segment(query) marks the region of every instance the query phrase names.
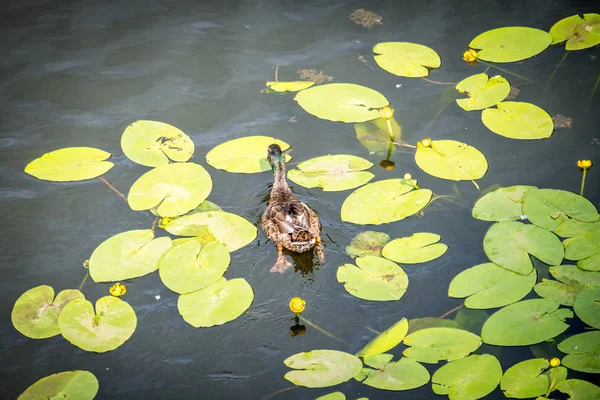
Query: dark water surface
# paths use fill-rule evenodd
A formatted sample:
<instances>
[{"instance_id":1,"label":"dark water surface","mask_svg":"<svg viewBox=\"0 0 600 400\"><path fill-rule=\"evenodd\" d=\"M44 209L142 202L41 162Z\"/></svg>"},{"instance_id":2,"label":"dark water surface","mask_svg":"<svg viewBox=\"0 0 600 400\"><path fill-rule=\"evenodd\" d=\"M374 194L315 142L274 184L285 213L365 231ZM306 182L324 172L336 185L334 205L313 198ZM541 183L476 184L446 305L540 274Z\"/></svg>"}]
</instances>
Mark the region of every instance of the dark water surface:
<instances>
[{"instance_id":1,"label":"dark water surface","mask_svg":"<svg viewBox=\"0 0 600 400\"><path fill-rule=\"evenodd\" d=\"M335 81L361 84L382 92L391 102L408 144L425 137L453 139L469 143L485 153L491 167L479 186L526 184L578 192L581 174L575 164L578 159L591 159L599 164L590 171L585 194L597 207L600 199L600 145L592 143L599 134L600 93L587 103L600 68L599 47L571 53L558 70L547 93L543 86L565 53L564 45L551 47L535 58L503 66L538 83L522 85L518 100L533 102L551 113L573 117L573 129L557 129L549 140L517 141L494 135L481 124L479 112L465 112L452 103L430 124L445 102L441 97L448 86L398 77L381 70L371 58L373 44L385 41L410 41L430 46L440 54L444 64L428 78L451 83L485 70L485 65L470 66L460 59L472 37L491 28L520 25L548 30L556 21L579 12L599 12L584 1L256 1L22 1L4 2L0 16L1 53L0 132L1 283L0 398L13 399L39 378L61 371L79 369L92 371L100 381L99 399L260 399L292 385L282 377L288 370L281 361L295 353L317 349L336 349L355 353L378 332L403 317L439 316L461 303L446 296L449 281L460 271L486 260L481 241L490 224L471 218L470 210L479 193L470 182L453 183L428 176L417 168L411 151L398 151L392 158L397 168L391 172L375 166L376 180L402 176L406 171L437 194L454 194L454 186L461 192L460 205L440 201L421 216L374 228L397 237L420 231L439 233L450 249L442 258L423 265L405 266L410 282L406 295L397 302L368 302L349 296L335 278L337 267L350 261L343 250L353 236L367 228L341 222L338 211L349 192L331 193L294 186L294 191L322 217L327 261L310 273L269 274L277 252L260 231L257 241L234 253L226 278L245 277L256 292L250 312L223 326L195 330L177 314L177 296L164 287L156 273L130 281L125 299L137 312L138 327L132 338L116 350L101 355L82 351L59 336L44 340L27 339L13 328L9 318L14 301L26 290L45 283L59 290L78 287L86 273L80 265L102 241L122 231L150 228L152 219L134 210L99 180L59 184L37 180L22 171L27 163L45 153L62 147L89 146L109 151L116 166L103 177L124 193L147 168L129 162L120 149L121 132L135 119L153 119L173 124L191 136L197 148L192 161L206 166L215 184L209 199L257 224L263 211L272 178L270 174L230 174L205 165L205 155L214 145L248 135L274 136L292 144L295 162L330 153L356 154L377 163L384 157L369 154L356 139L352 125L322 121L304 112L289 96L260 94L278 63L280 80L295 80L295 68L315 68L335 77ZM310 399L339 389L351 398L436 399L429 384L415 391L396 393L377 390L352 380L335 388L317 389L295 388L272 397L279 399ZM303 316L339 338L334 340L310 326L305 336L289 337L291 321L288 300L301 295L309 304ZM367 7L383 17L384 25L369 30L355 25L347 18L354 9ZM532 356L529 348L497 350L484 346L479 351L500 355L503 369ZM87 281L82 292L93 302L107 294L109 285ZM504 74L515 85L525 81ZM363 54L374 70L357 59ZM498 389L489 398L504 398ZM401 346L392 351L400 356Z\"/></svg>"}]
</instances>

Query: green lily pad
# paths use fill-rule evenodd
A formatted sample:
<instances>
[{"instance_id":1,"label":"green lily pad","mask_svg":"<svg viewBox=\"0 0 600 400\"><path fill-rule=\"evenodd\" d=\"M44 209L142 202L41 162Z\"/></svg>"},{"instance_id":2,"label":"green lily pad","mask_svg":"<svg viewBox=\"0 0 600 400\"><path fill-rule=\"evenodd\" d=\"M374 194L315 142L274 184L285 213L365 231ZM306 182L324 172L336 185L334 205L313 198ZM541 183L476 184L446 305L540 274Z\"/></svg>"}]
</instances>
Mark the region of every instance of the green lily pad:
<instances>
[{"instance_id":1,"label":"green lily pad","mask_svg":"<svg viewBox=\"0 0 600 400\"><path fill-rule=\"evenodd\" d=\"M58 326L63 337L76 346L84 350L101 353L113 350L120 346L131 337L137 327L137 318L134 310L127 302L112 296L101 297L96 303L95 310L91 302L81 299L73 300L64 307L58 318Z\"/></svg>"},{"instance_id":2,"label":"green lily pad","mask_svg":"<svg viewBox=\"0 0 600 400\"><path fill-rule=\"evenodd\" d=\"M391 149L392 154L396 148L393 144L393 142L390 147L390 133L388 123L390 124L394 137L394 141L398 142L402 140L402 128L394 118L387 120L379 118L370 121L354 124L357 140L372 154L386 154Z\"/></svg>"},{"instance_id":3,"label":"green lily pad","mask_svg":"<svg viewBox=\"0 0 600 400\"><path fill-rule=\"evenodd\" d=\"M480 337L472 333L459 329L438 327L423 329L412 333L405 337L403 341L408 348L404 350L403 355L421 362L428 363L436 363L440 360L446 360L450 361L462 358L475 351L479 348L482 342Z\"/></svg>"},{"instance_id":4,"label":"green lily pad","mask_svg":"<svg viewBox=\"0 0 600 400\"><path fill-rule=\"evenodd\" d=\"M193 141L181 130L171 125L159 121L139 120L134 122L126 128L121 137L121 146L125 155L131 160L139 164L151 167L156 167L162 165L169 164L170 160L177 162L185 162L189 160L193 154L195 149Z\"/></svg>"},{"instance_id":5,"label":"green lily pad","mask_svg":"<svg viewBox=\"0 0 600 400\"><path fill-rule=\"evenodd\" d=\"M386 243L390 241L390 237L385 233L373 231L364 231L359 233L353 238L348 246L346 246L346 253L353 258L365 256L365 255L380 256L383 248Z\"/></svg>"},{"instance_id":6,"label":"green lily pad","mask_svg":"<svg viewBox=\"0 0 600 400\"><path fill-rule=\"evenodd\" d=\"M395 75L406 77L423 77L428 75L430 69L439 68L441 65L441 58L434 50L426 46L418 44L406 42L387 42L376 44L373 49L375 61L381 68Z\"/></svg>"},{"instance_id":7,"label":"green lily pad","mask_svg":"<svg viewBox=\"0 0 600 400\"><path fill-rule=\"evenodd\" d=\"M552 299L563 305L569 306L573 306L576 295L582 290L584 286L576 282L570 282L566 283L560 282L554 280L542 279L542 281L534 286L534 290L539 297Z\"/></svg>"},{"instance_id":8,"label":"green lily pad","mask_svg":"<svg viewBox=\"0 0 600 400\"><path fill-rule=\"evenodd\" d=\"M534 56L546 49L552 43L552 36L547 32L538 29L526 27L504 27L487 31L477 36L470 42L469 47L476 49L481 49L477 54L478 58L485 61L498 62L514 62L523 60Z\"/></svg>"},{"instance_id":9,"label":"green lily pad","mask_svg":"<svg viewBox=\"0 0 600 400\"><path fill-rule=\"evenodd\" d=\"M596 286L593 286L582 289L576 296L573 307L576 315L586 324L600 330L600 287Z\"/></svg>"},{"instance_id":10,"label":"green lily pad","mask_svg":"<svg viewBox=\"0 0 600 400\"><path fill-rule=\"evenodd\" d=\"M411 319L409 325L408 334L414 333L414 332L425 329L438 327L449 328L458 328L458 324L455 320L433 317L424 317L418 318Z\"/></svg>"},{"instance_id":11,"label":"green lily pad","mask_svg":"<svg viewBox=\"0 0 600 400\"><path fill-rule=\"evenodd\" d=\"M553 134L554 126L552 119L548 113L541 108L531 103L521 102L507 101L496 104L496 108L488 108L482 111L482 121L486 127L496 134L513 139L542 139L550 137Z\"/></svg>"},{"instance_id":12,"label":"green lily pad","mask_svg":"<svg viewBox=\"0 0 600 400\"><path fill-rule=\"evenodd\" d=\"M490 79L486 73L480 73L464 79L456 85L456 90L461 93L468 92L468 98L464 98L456 99L457 104L466 111L477 110L481 110L499 103L507 97L510 91L510 85L506 79L500 76L495 76Z\"/></svg>"},{"instance_id":13,"label":"green lily pad","mask_svg":"<svg viewBox=\"0 0 600 400\"><path fill-rule=\"evenodd\" d=\"M427 262L435 259L443 255L446 251L448 246L442 243L436 243L441 240L441 236L431 233L420 232L412 235L413 236L395 239L385 245L382 251L384 257L397 262L407 264L411 264Z\"/></svg>"},{"instance_id":14,"label":"green lily pad","mask_svg":"<svg viewBox=\"0 0 600 400\"><path fill-rule=\"evenodd\" d=\"M398 300L403 296L407 289L408 285L408 277L402 268L391 261L380 257L370 256L365 256L354 260L358 266L350 264L346 264L338 268L337 273L337 280L344 285L345 290L353 296L367 300L380 301Z\"/></svg>"},{"instance_id":15,"label":"green lily pad","mask_svg":"<svg viewBox=\"0 0 600 400\"><path fill-rule=\"evenodd\" d=\"M222 277L216 282L211 285L197 291L180 295L178 302L178 309L184 320L191 325L195 327L209 327L226 323L239 317L249 308L253 301L254 297L254 293L251 287L244 278L239 278L233 279L229 281Z\"/></svg>"},{"instance_id":16,"label":"green lily pad","mask_svg":"<svg viewBox=\"0 0 600 400\"><path fill-rule=\"evenodd\" d=\"M461 180L475 180L483 177L487 171L488 165L486 158L479 150L467 144L452 140L437 140L432 142L431 147L426 147L418 148L415 155L415 160L418 166L425 172L438 178L458 181Z\"/></svg>"},{"instance_id":17,"label":"green lily pad","mask_svg":"<svg viewBox=\"0 0 600 400\"><path fill-rule=\"evenodd\" d=\"M271 91L280 93L289 92L295 92L306 89L314 85L316 83L312 81L289 81L285 82L275 81L267 81L266 84L267 91Z\"/></svg>"},{"instance_id":18,"label":"green lily pad","mask_svg":"<svg viewBox=\"0 0 600 400\"><path fill-rule=\"evenodd\" d=\"M407 333L409 324L407 318L403 318L400 320L373 339L362 349L357 354L357 356L365 358L372 355L384 353L398 345L403 340Z\"/></svg>"},{"instance_id":19,"label":"green lily pad","mask_svg":"<svg viewBox=\"0 0 600 400\"><path fill-rule=\"evenodd\" d=\"M334 83L311 87L311 88L298 92L294 99L305 111L321 119L351 123L363 122L379 118L379 109L389 105L389 101L380 93L372 89L360 85L343 83Z\"/></svg>"},{"instance_id":20,"label":"green lily pad","mask_svg":"<svg viewBox=\"0 0 600 400\"><path fill-rule=\"evenodd\" d=\"M472 355L462 359L452 361L438 369L434 374L432 378L432 388L434 392L439 395L448 395L449 400L478 399L483 398L492 392L499 385L502 375L502 369L500 364L496 357L488 354Z\"/></svg>"},{"instance_id":21,"label":"green lily pad","mask_svg":"<svg viewBox=\"0 0 600 400\"><path fill-rule=\"evenodd\" d=\"M377 369L366 368L362 368L361 372L354 378L366 385L380 389L398 391L408 390L420 387L429 382L430 375L427 369L416 361L408 358L402 358L395 362L388 362L382 366L371 365ZM365 359L365 363L369 364L370 357Z\"/></svg>"},{"instance_id":22,"label":"green lily pad","mask_svg":"<svg viewBox=\"0 0 600 400\"><path fill-rule=\"evenodd\" d=\"M563 367L549 368L550 364L548 360L541 358L536 358L523 361L514 365L505 371L500 383L500 387L506 397L511 398L532 398L546 394L553 380L554 370L556 370L556 376L554 379L554 384L558 383L566 379L567 375L567 370Z\"/></svg>"},{"instance_id":23,"label":"green lily pad","mask_svg":"<svg viewBox=\"0 0 600 400\"><path fill-rule=\"evenodd\" d=\"M285 365L295 370L285 374L284 378L296 385L314 388L333 386L348 381L360 372L362 365L361 361L356 357L350 354L344 352L333 350L314 350L307 352L299 353L291 356L284 360Z\"/></svg>"},{"instance_id":24,"label":"green lily pad","mask_svg":"<svg viewBox=\"0 0 600 400\"><path fill-rule=\"evenodd\" d=\"M583 14L583 18L579 15L574 15L563 19L554 24L549 31L553 38L552 44L557 44L566 41L566 51L579 50L589 48L600 44L600 14L593 13Z\"/></svg>"},{"instance_id":25,"label":"green lily pad","mask_svg":"<svg viewBox=\"0 0 600 400\"><path fill-rule=\"evenodd\" d=\"M509 221L518 220L523 215L522 208L522 202L523 196L533 189L538 189L534 186L529 186L517 185L519 186L502 187L479 198L473 207L472 216L475 218L486 221Z\"/></svg>"},{"instance_id":26,"label":"green lily pad","mask_svg":"<svg viewBox=\"0 0 600 400\"><path fill-rule=\"evenodd\" d=\"M457 312L454 321L458 324L457 327L464 330L471 332L478 335L480 334L482 326L489 317L489 315L486 311L479 309L473 309L466 307L461 307Z\"/></svg>"},{"instance_id":27,"label":"green lily pad","mask_svg":"<svg viewBox=\"0 0 600 400\"><path fill-rule=\"evenodd\" d=\"M224 143L220 144L209 151L206 156L206 160L208 164L215 168L234 173L256 173L273 170L267 159L267 150L269 145L276 144L284 151L290 148L290 145L278 139L272 137L262 136L249 136L228 141ZM286 154L284 159L288 162L292 158Z\"/></svg>"},{"instance_id":28,"label":"green lily pad","mask_svg":"<svg viewBox=\"0 0 600 400\"><path fill-rule=\"evenodd\" d=\"M357 224L372 224L376 225L398 221L406 218L417 213L430 203L432 195L431 189L417 189L399 179L388 179L368 184L356 190L347 197L341 208L341 220Z\"/></svg>"},{"instance_id":29,"label":"green lily pad","mask_svg":"<svg viewBox=\"0 0 600 400\"><path fill-rule=\"evenodd\" d=\"M465 306L470 308L479 309L486 309L500 307L519 301L529 293L535 284L536 280L536 272L533 268L528 275L523 275L503 268L493 263L483 263L475 266L461 272L451 281L448 291L448 296L456 298L461 298L468 297L465 301Z\"/></svg>"},{"instance_id":30,"label":"green lily pad","mask_svg":"<svg viewBox=\"0 0 600 400\"><path fill-rule=\"evenodd\" d=\"M58 182L77 181L91 179L102 175L112 168L114 164L105 160L109 158L111 154L99 149L87 147L72 147L57 150L47 153L32 161L25 167L24 171L29 174L39 179Z\"/></svg>"},{"instance_id":31,"label":"green lily pad","mask_svg":"<svg viewBox=\"0 0 600 400\"><path fill-rule=\"evenodd\" d=\"M560 303L550 299L533 299L523 301L506 306L492 315L483 326L481 336L485 343L500 346L521 346L539 343L555 337L566 330L570 326L563 321L574 316L570 310L563 308L559 309Z\"/></svg>"},{"instance_id":32,"label":"green lily pad","mask_svg":"<svg viewBox=\"0 0 600 400\"><path fill-rule=\"evenodd\" d=\"M124 280L146 275L158 269L158 261L163 254L172 247L171 239L167 237L155 238L152 230L147 230L135 230L119 233L106 240L97 247L92 254L89 261L89 269L90 275L95 282L107 282Z\"/></svg>"},{"instance_id":33,"label":"green lily pad","mask_svg":"<svg viewBox=\"0 0 600 400\"><path fill-rule=\"evenodd\" d=\"M375 176L371 172L363 171L373 166L373 164L364 158L348 155L329 155L311 159L299 164L296 169L288 171L288 178L292 181L302 186L309 188L321 187L325 191L341 191L355 188L364 184L371 180Z\"/></svg>"},{"instance_id":34,"label":"green lily pad","mask_svg":"<svg viewBox=\"0 0 600 400\"><path fill-rule=\"evenodd\" d=\"M569 282L574 282L589 286L600 286L600 272L590 271L583 270L574 265L561 265L559 266L553 266L549 268L549 271L553 277L562 282L568 283Z\"/></svg>"},{"instance_id":35,"label":"green lily pad","mask_svg":"<svg viewBox=\"0 0 600 400\"><path fill-rule=\"evenodd\" d=\"M176 219L170 222L165 228L169 233L174 235L189 236L196 237L210 234L217 241L225 245L230 252L232 252L248 244L254 240L257 234L257 230L255 226L242 217L234 214L222 211L205 211L190 214Z\"/></svg>"},{"instance_id":36,"label":"green lily pad","mask_svg":"<svg viewBox=\"0 0 600 400\"><path fill-rule=\"evenodd\" d=\"M11 318L14 327L21 333L29 338L38 339L42 339L57 336L60 332L57 323L59 314L66 304L75 299L85 299L85 296L78 290L63 290L54 298L55 291L52 287L46 285L42 285L33 288L22 294L16 301L12 311Z\"/></svg>"},{"instance_id":37,"label":"green lily pad","mask_svg":"<svg viewBox=\"0 0 600 400\"><path fill-rule=\"evenodd\" d=\"M569 400L600 400L600 387L586 381L577 379L569 379L559 383L554 389L557 390L568 395L569 395Z\"/></svg>"},{"instance_id":38,"label":"green lily pad","mask_svg":"<svg viewBox=\"0 0 600 400\"><path fill-rule=\"evenodd\" d=\"M338 392L333 392L319 397L314 400L346 400L346 396L341 392L337 391Z\"/></svg>"},{"instance_id":39,"label":"green lily pad","mask_svg":"<svg viewBox=\"0 0 600 400\"><path fill-rule=\"evenodd\" d=\"M565 248L565 258L571 260L578 260L577 266L582 269L590 271L600 271L600 222L590 223L584 223L574 220L568 220L557 227L555 231L558 235L569 238L563 241L563 245Z\"/></svg>"},{"instance_id":40,"label":"green lily pad","mask_svg":"<svg viewBox=\"0 0 600 400\"><path fill-rule=\"evenodd\" d=\"M485 254L493 262L504 268L527 276L533 270L533 264L529 255L533 255L541 261L550 265L559 265L563 258L564 252L562 244L556 235L534 225L528 225L518 222L503 221L493 224L485 235L483 246Z\"/></svg>"},{"instance_id":41,"label":"green lily pad","mask_svg":"<svg viewBox=\"0 0 600 400\"><path fill-rule=\"evenodd\" d=\"M99 384L97 378L89 371L76 370L62 372L45 377L37 381L23 392L18 398L18 400L64 399L90 400L94 399L99 389Z\"/></svg>"},{"instance_id":42,"label":"green lily pad","mask_svg":"<svg viewBox=\"0 0 600 400\"><path fill-rule=\"evenodd\" d=\"M189 241L171 248L163 255L159 262L159 271L161 280L168 288L177 293L182 294L193 292L206 287L214 283L221 278L228 267L230 262L230 256L226 247L222 244L215 242L207 244L203 246L196 241Z\"/></svg>"},{"instance_id":43,"label":"green lily pad","mask_svg":"<svg viewBox=\"0 0 600 400\"><path fill-rule=\"evenodd\" d=\"M570 337L558 344L558 349L562 352L568 354L562 361L562 364L571 369L582 372L595 373L600 373L600 331L592 331L575 335Z\"/></svg>"},{"instance_id":44,"label":"green lily pad","mask_svg":"<svg viewBox=\"0 0 600 400\"><path fill-rule=\"evenodd\" d=\"M550 189L537 189L529 191L523 198L522 205L523 212L532 223L548 230L553 230L570 218L583 222L596 222L600 217L594 205L584 197L567 191Z\"/></svg>"}]
</instances>

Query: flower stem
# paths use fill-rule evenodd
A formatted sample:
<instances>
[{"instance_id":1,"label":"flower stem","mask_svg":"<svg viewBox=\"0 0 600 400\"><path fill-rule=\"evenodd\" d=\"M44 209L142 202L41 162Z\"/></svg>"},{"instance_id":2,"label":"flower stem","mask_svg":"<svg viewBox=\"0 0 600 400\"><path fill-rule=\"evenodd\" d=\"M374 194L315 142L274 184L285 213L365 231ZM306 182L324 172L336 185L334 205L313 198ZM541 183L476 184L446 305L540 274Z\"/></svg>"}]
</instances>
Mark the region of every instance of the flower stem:
<instances>
[{"instance_id":1,"label":"flower stem","mask_svg":"<svg viewBox=\"0 0 600 400\"><path fill-rule=\"evenodd\" d=\"M585 181L586 177L587 169L583 169L582 182L581 181L580 195L583 196L584 191Z\"/></svg>"},{"instance_id":2,"label":"flower stem","mask_svg":"<svg viewBox=\"0 0 600 400\"><path fill-rule=\"evenodd\" d=\"M596 91L600 85L600 75L598 75L597 79L588 100L588 107L590 105Z\"/></svg>"},{"instance_id":3,"label":"flower stem","mask_svg":"<svg viewBox=\"0 0 600 400\"><path fill-rule=\"evenodd\" d=\"M551 82L558 69L567 57L569 53L567 50L564 55L560 62L557 65L553 71L546 85L546 90L548 90Z\"/></svg>"},{"instance_id":4,"label":"flower stem","mask_svg":"<svg viewBox=\"0 0 600 400\"><path fill-rule=\"evenodd\" d=\"M522 75L517 74L508 70L493 64L490 64L486 62L479 59L477 61L481 63L497 69L507 74L512 75L519 78L531 83L535 84L535 82L534 82L528 78Z\"/></svg>"},{"instance_id":5,"label":"flower stem","mask_svg":"<svg viewBox=\"0 0 600 400\"><path fill-rule=\"evenodd\" d=\"M394 139L394 135L393 130L391 124L391 119L387 119L386 122L389 132L390 136L390 140L393 141Z\"/></svg>"},{"instance_id":6,"label":"flower stem","mask_svg":"<svg viewBox=\"0 0 600 400\"><path fill-rule=\"evenodd\" d=\"M83 287L89 276L89 271L87 271L85 276L78 288L79 291L81 291Z\"/></svg>"},{"instance_id":7,"label":"flower stem","mask_svg":"<svg viewBox=\"0 0 600 400\"><path fill-rule=\"evenodd\" d=\"M549 395L552 391L554 387L556 380L556 368L552 368L553 370L553 375L552 380L549 387L547 392L545 396L546 397L550 396Z\"/></svg>"},{"instance_id":8,"label":"flower stem","mask_svg":"<svg viewBox=\"0 0 600 400\"><path fill-rule=\"evenodd\" d=\"M301 316L302 321L303 321L310 326L320 331L320 332L333 339L340 342L341 343L346 344L346 343L332 334L321 328L315 324L308 320L303 316Z\"/></svg>"}]
</instances>

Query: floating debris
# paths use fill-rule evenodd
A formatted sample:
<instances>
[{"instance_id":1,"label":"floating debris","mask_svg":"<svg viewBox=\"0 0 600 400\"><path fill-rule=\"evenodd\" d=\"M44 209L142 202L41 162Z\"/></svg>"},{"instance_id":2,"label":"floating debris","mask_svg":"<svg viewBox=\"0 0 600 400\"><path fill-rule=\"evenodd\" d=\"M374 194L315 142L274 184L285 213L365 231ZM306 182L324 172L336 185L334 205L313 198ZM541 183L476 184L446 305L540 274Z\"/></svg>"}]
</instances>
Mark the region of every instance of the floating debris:
<instances>
[{"instance_id":1,"label":"floating debris","mask_svg":"<svg viewBox=\"0 0 600 400\"><path fill-rule=\"evenodd\" d=\"M555 128L562 128L571 129L572 127L572 119L569 117L559 114L556 115L551 117Z\"/></svg>"},{"instance_id":2,"label":"floating debris","mask_svg":"<svg viewBox=\"0 0 600 400\"><path fill-rule=\"evenodd\" d=\"M516 99L520 93L520 89L519 89L516 87L511 87L508 95L505 99L505 101L512 101Z\"/></svg>"},{"instance_id":3,"label":"floating debris","mask_svg":"<svg viewBox=\"0 0 600 400\"><path fill-rule=\"evenodd\" d=\"M296 72L301 80L310 81L314 82L317 84L322 84L333 80L333 76L328 75L322 71L318 71L315 69L308 69L298 68Z\"/></svg>"},{"instance_id":4,"label":"floating debris","mask_svg":"<svg viewBox=\"0 0 600 400\"><path fill-rule=\"evenodd\" d=\"M382 25L382 17L370 11L361 8L354 11L350 16L351 21L356 24L371 29L375 25Z\"/></svg>"}]
</instances>

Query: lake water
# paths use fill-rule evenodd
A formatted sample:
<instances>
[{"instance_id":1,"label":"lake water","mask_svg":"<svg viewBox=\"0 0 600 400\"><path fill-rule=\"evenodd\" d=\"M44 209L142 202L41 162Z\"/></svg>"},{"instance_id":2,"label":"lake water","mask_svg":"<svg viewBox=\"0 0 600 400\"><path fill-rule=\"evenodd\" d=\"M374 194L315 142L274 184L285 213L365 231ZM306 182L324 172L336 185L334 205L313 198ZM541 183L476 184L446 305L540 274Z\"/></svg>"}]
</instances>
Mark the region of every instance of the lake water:
<instances>
[{"instance_id":1,"label":"lake water","mask_svg":"<svg viewBox=\"0 0 600 400\"><path fill-rule=\"evenodd\" d=\"M600 47L570 53L556 73L547 92L544 84L565 53L564 45L553 46L531 59L501 66L530 79L533 83L502 73L521 90L518 100L534 103L551 113L572 117L571 129L556 129L551 139L520 142L495 135L482 125L479 112L466 112L452 103L436 116L445 103L442 95L449 86L394 76L380 69L372 59L372 46L381 41L409 41L429 46L441 54L442 66L427 78L442 82L455 82L486 69L485 65L470 66L461 59L471 39L483 31L504 26L527 26L547 30L558 20L577 13L596 12L586 1L339 1L42 1L8 1L0 12L2 36L0 114L2 249L0 256L1 398L13 399L38 379L57 372L79 369L92 371L101 383L97 399L261 399L294 386L284 379L284 359L293 354L314 349L335 349L355 353L376 334L401 318L439 317L462 302L447 297L448 284L461 270L486 261L481 242L490 224L470 217L471 208L480 193L471 182L454 183L429 176L417 168L412 152L405 148L393 154L396 169L389 171L376 166L386 155L371 154L358 142L352 125L318 120L294 103L293 96L260 93L279 64L279 80L296 80L296 68L316 68L334 77L334 82L357 83L377 90L389 99L403 130L403 140L412 144L425 137L464 141L484 152L491 167L479 186L524 184L579 192L581 174L575 161L588 158L600 164L599 121L600 92L588 101L600 69ZM438 201L420 216L376 227L357 226L340 221L340 207L349 192L331 193L291 186L319 215L323 224L326 262L311 271L311 260L296 257L297 272L269 273L277 252L261 231L256 241L233 254L226 278L245 277L256 293L250 310L232 323L200 330L185 323L177 311L177 296L162 284L157 273L129 281L126 299L137 312L138 328L130 340L114 351L99 354L82 351L59 336L44 340L27 339L13 328L9 318L15 300L26 290L45 283L59 290L78 287L86 273L81 264L103 240L122 231L151 228L152 220L144 213L135 212L100 180L58 184L38 180L22 172L27 163L45 153L62 147L89 146L109 151L116 166L103 177L124 194L146 168L127 160L119 146L123 129L137 119L159 120L176 126L193 138L196 148L192 161L206 166L215 185L209 199L257 224L266 206L272 174L232 174L207 166L204 155L217 144L239 137L261 135L277 137L292 145L295 162L326 154L353 154L372 160L377 180L402 176L406 171L438 195L461 193L457 203ZM367 228L382 231L395 238L421 231L438 233L450 248L444 256L428 264L404 266L410 281L406 295L396 302L369 302L350 296L336 280L337 266L351 262L344 249L352 237ZM276 399L311 399L339 389L351 399L360 397L434 399L431 384L400 394L373 389L353 380L333 388L317 389L294 388L269 397ZM288 329L293 323L287 302L296 295L308 301L304 317L335 336L335 340L309 325L306 335L291 337ZM528 347L496 350L484 345L479 351L499 355L504 369L532 355ZM370 30L351 23L349 14L363 6L383 16L383 23ZM586 196L598 207L600 199L599 171L594 166L587 177ZM110 285L85 282L82 291L91 302L107 294ZM489 398L504 398L498 388ZM400 356L401 346L392 351Z\"/></svg>"}]
</instances>

